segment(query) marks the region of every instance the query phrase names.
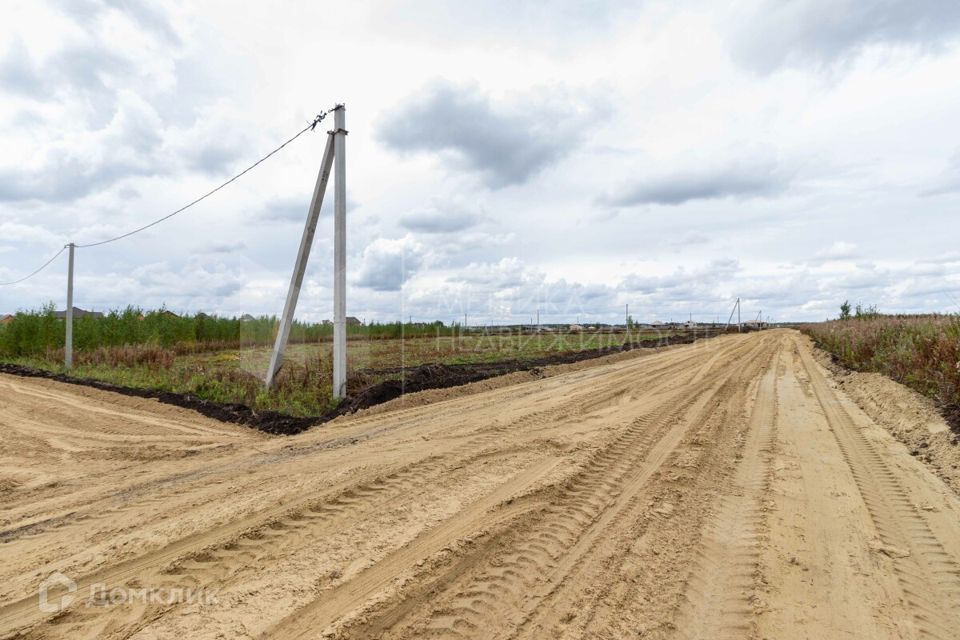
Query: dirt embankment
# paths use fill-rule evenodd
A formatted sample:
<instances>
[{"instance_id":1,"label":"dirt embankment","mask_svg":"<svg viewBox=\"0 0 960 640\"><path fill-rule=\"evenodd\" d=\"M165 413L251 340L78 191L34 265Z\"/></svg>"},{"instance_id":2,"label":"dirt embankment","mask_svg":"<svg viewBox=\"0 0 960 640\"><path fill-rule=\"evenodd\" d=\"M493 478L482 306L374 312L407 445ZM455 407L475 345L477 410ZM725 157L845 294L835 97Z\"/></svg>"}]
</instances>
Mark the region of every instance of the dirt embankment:
<instances>
[{"instance_id":1,"label":"dirt embankment","mask_svg":"<svg viewBox=\"0 0 960 640\"><path fill-rule=\"evenodd\" d=\"M840 389L847 394L876 422L884 427L908 448L909 452L930 467L960 495L960 431L955 423L948 423L943 414L943 408L938 406L930 399L880 374L853 371L840 365L830 353L817 349L816 354L819 362L830 370Z\"/></svg>"},{"instance_id":2,"label":"dirt embankment","mask_svg":"<svg viewBox=\"0 0 960 640\"><path fill-rule=\"evenodd\" d=\"M366 371L362 374L399 375L400 379L389 379L363 388L351 394L335 409L319 416L292 416L278 412L257 410L240 403L222 403L206 400L190 394L122 386L93 379L83 378L6 363L0 363L0 373L49 379L70 384L81 385L134 397L155 399L163 403L190 409L210 418L251 427L275 435L295 435L324 422L395 399L405 394L434 389L446 389L516 372L533 371L549 366L573 363L599 358L615 353L689 343L718 335L714 333L673 335L662 338L639 340L619 346L565 353L533 359L519 360L515 359L489 363L461 364L427 364L412 368Z\"/></svg>"},{"instance_id":3,"label":"dirt embankment","mask_svg":"<svg viewBox=\"0 0 960 640\"><path fill-rule=\"evenodd\" d=\"M123 386L88 378L82 378L6 363L0 363L0 373L35 378L40 378L112 392L127 396L154 399L163 403L193 410L204 416L225 422L244 425L272 434L295 434L304 431L325 418L291 416L271 411L257 411L243 404L219 403L202 399L191 394L187 394ZM332 419L334 415L324 419Z\"/></svg>"}]
</instances>

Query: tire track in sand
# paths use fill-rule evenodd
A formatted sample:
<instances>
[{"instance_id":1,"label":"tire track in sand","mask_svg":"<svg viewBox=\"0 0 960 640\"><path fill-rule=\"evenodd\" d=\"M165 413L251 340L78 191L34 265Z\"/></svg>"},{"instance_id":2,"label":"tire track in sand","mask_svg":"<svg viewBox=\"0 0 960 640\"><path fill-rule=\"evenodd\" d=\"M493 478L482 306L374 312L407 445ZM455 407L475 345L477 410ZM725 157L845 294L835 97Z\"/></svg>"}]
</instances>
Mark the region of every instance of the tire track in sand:
<instances>
[{"instance_id":1,"label":"tire track in sand","mask_svg":"<svg viewBox=\"0 0 960 640\"><path fill-rule=\"evenodd\" d=\"M518 522L511 530L498 534L501 539L490 545L495 551L477 559L462 580L464 562L424 584L419 592L443 590L451 593L426 619L398 633L400 637L495 637L521 627L527 618L592 550L600 538L638 506L637 493L657 474L692 426L701 424L713 413L717 396L727 393L728 384L742 372L732 367L706 374L717 361L712 357L693 376L707 379L697 390L683 385L661 398L653 411L637 419L608 446L595 454L580 472L563 485L544 511L529 514L528 521ZM346 632L355 637L379 637L430 600L416 604L417 594L407 594L398 605L376 616L366 614L367 623ZM745 347L750 353L744 360L754 361L763 356L763 342ZM332 620L313 620L314 629L324 629Z\"/></svg>"},{"instance_id":2,"label":"tire track in sand","mask_svg":"<svg viewBox=\"0 0 960 640\"><path fill-rule=\"evenodd\" d=\"M960 564L946 550L911 500L901 482L835 396L807 349L800 349L801 360L815 396L827 419L876 529L880 544L877 550L891 558L907 604L912 613L918 637L939 640L954 640L960 627Z\"/></svg>"},{"instance_id":3,"label":"tire track in sand","mask_svg":"<svg viewBox=\"0 0 960 640\"><path fill-rule=\"evenodd\" d=\"M776 436L777 396L777 373L783 352L778 352L778 357L760 380L741 461L731 483L719 500L719 505L704 531L685 597L675 623L679 637L691 640L722 640L750 637L752 630L757 595L756 591L765 518L765 497L770 489L772 454Z\"/></svg>"},{"instance_id":4,"label":"tire track in sand","mask_svg":"<svg viewBox=\"0 0 960 640\"><path fill-rule=\"evenodd\" d=\"M184 538L154 552L103 569L77 579L82 591L92 584L125 585L133 578L160 587L193 587L222 586L286 553L296 553L304 539L321 539L323 535L377 512L413 489L434 482L447 469L469 465L472 460L489 455L485 450L511 432L519 432L531 440L545 423L555 425L583 414L581 392L567 397L560 403L480 431L467 438L396 470L348 482L338 489L334 487L323 497L309 499L296 506L275 507L201 534ZM153 619L172 607L151 606L148 610L113 608L106 613L98 608L75 607L58 615L58 626L80 634L85 629L102 629L108 617L110 629L134 629L144 620ZM645 374L656 380L647 390L650 395L682 385L690 373L687 365L698 356L688 354L678 362L666 363ZM36 611L36 596L30 596L0 608L0 628L23 628L36 623L43 616ZM613 386L631 373L608 372L603 376ZM116 515L117 509L101 510L96 519ZM606 394L601 405L613 402L619 394ZM680 369L680 377L662 375L665 371ZM151 496L140 503L162 501L164 496ZM132 505L128 503L119 509L130 509Z\"/></svg>"}]
</instances>

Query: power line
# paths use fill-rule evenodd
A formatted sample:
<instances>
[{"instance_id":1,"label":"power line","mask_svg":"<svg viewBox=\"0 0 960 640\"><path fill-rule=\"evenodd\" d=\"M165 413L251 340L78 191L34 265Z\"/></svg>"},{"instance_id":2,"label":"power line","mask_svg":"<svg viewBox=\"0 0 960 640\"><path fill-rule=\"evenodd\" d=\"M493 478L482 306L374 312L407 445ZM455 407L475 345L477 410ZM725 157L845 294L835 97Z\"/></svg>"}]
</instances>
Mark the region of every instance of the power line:
<instances>
[{"instance_id":1,"label":"power line","mask_svg":"<svg viewBox=\"0 0 960 640\"><path fill-rule=\"evenodd\" d=\"M4 282L0 283L0 286L9 286L23 282L31 278L41 272L66 250L67 246L64 246L52 257L40 267L25 277L9 282Z\"/></svg>"},{"instance_id":2,"label":"power line","mask_svg":"<svg viewBox=\"0 0 960 640\"><path fill-rule=\"evenodd\" d=\"M88 248L102 245L126 238L145 230L179 214L209 197L235 181L261 164L308 131L314 130L318 124L324 120L328 112L324 111L319 114L305 127L297 133L251 165L222 184L177 210L146 225L115 237L93 243L75 245L75 248ZM37 269L25 277L9 282L0 282L0 286L8 286L21 283L40 273L52 263L67 249L66 245L53 256Z\"/></svg>"},{"instance_id":3,"label":"power line","mask_svg":"<svg viewBox=\"0 0 960 640\"><path fill-rule=\"evenodd\" d=\"M121 235L105 240L87 244L77 244L75 248L90 248L114 242L131 236L154 226L179 214L209 197L238 179L277 153L292 142L308 131L313 131L318 124L324 120L328 112L320 112L311 123L292 137L239 173L210 191L171 213L143 226Z\"/></svg>"}]
</instances>

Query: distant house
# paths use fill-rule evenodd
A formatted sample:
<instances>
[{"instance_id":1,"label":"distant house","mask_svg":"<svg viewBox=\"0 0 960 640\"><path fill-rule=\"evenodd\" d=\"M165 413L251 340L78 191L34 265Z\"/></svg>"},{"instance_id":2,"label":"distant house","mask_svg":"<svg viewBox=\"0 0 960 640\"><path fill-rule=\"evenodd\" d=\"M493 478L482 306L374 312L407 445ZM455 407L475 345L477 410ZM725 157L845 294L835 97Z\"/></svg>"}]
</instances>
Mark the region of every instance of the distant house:
<instances>
[{"instance_id":1,"label":"distant house","mask_svg":"<svg viewBox=\"0 0 960 640\"><path fill-rule=\"evenodd\" d=\"M1 324L5 325L10 323L14 320L15 316L10 314L4 314L0 320L0 324Z\"/></svg>"},{"instance_id":2,"label":"distant house","mask_svg":"<svg viewBox=\"0 0 960 640\"><path fill-rule=\"evenodd\" d=\"M242 322L252 322L256 320L256 318L250 314L243 314L240 318L241 323Z\"/></svg>"},{"instance_id":3,"label":"distant house","mask_svg":"<svg viewBox=\"0 0 960 640\"><path fill-rule=\"evenodd\" d=\"M569 326L569 331L572 332L578 332L583 331L584 327L582 325L578 324L572 324L570 325Z\"/></svg>"},{"instance_id":4,"label":"distant house","mask_svg":"<svg viewBox=\"0 0 960 640\"><path fill-rule=\"evenodd\" d=\"M88 311L74 306L73 311L73 318L79 318L88 317L97 319L105 317L102 312ZM62 311L56 311L54 314L57 319L66 319L66 310Z\"/></svg>"},{"instance_id":5,"label":"distant house","mask_svg":"<svg viewBox=\"0 0 960 640\"><path fill-rule=\"evenodd\" d=\"M351 316L346 316L346 326L361 326L362 322L358 318Z\"/></svg>"}]
</instances>

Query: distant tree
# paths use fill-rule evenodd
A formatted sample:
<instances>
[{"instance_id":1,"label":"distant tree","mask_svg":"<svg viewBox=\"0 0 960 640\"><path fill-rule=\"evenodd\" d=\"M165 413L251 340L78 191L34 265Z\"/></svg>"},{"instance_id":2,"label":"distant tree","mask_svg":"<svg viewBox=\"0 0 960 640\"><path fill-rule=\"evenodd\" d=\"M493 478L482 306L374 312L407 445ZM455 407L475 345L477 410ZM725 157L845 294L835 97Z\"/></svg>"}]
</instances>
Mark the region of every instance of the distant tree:
<instances>
[{"instance_id":1,"label":"distant tree","mask_svg":"<svg viewBox=\"0 0 960 640\"><path fill-rule=\"evenodd\" d=\"M845 300L840 307L840 318L838 319L845 320L851 318L851 306L848 300Z\"/></svg>"},{"instance_id":2,"label":"distant tree","mask_svg":"<svg viewBox=\"0 0 960 640\"><path fill-rule=\"evenodd\" d=\"M879 310L875 304L865 308L860 304L858 303L855 309L855 317L858 319L869 319L878 317L880 315Z\"/></svg>"}]
</instances>

